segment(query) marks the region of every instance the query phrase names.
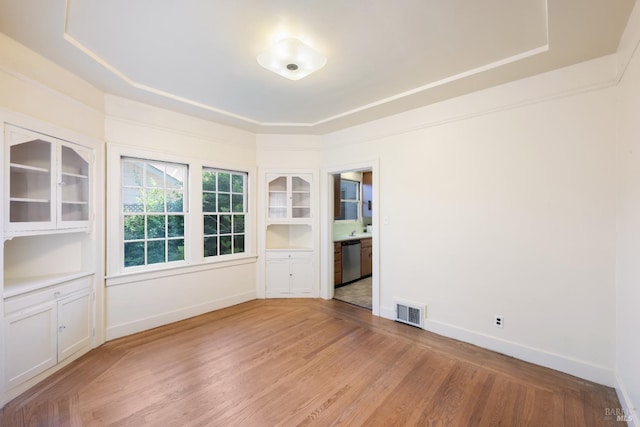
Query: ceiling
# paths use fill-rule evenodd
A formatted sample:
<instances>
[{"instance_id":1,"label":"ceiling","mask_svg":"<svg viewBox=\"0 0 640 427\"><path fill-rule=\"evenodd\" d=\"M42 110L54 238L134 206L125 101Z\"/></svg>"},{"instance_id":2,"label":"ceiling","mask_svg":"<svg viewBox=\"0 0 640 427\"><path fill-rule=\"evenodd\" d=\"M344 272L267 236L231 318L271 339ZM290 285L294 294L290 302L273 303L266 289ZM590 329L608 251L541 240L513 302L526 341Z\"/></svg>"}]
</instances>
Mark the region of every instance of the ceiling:
<instances>
[{"instance_id":1,"label":"ceiling","mask_svg":"<svg viewBox=\"0 0 640 427\"><path fill-rule=\"evenodd\" d=\"M325 133L521 78L606 55L615 52L635 0L327 0L108 0L0 0L0 31L109 93L256 132L269 133ZM292 81L265 70L257 63L256 56L283 37L296 37L328 56L327 66L302 80Z\"/></svg>"}]
</instances>

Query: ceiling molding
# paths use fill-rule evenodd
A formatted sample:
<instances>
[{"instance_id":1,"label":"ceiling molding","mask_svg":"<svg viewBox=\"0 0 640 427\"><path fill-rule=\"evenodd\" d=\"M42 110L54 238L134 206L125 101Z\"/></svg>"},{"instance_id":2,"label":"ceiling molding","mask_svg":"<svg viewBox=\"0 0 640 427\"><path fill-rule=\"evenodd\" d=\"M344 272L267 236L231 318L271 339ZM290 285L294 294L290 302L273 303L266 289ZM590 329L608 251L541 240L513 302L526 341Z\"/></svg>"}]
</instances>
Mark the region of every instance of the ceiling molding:
<instances>
[{"instance_id":1,"label":"ceiling molding","mask_svg":"<svg viewBox=\"0 0 640 427\"><path fill-rule=\"evenodd\" d=\"M464 79L469 77L532 57L549 51L549 22L548 5L545 1L545 27L546 43L540 46L448 77L357 107L310 123L300 122L263 122L200 102L135 81L69 33L69 0L65 0L65 6L63 39L127 84L136 89L230 118L237 120L256 127L261 127L267 130L276 130L280 128L295 128L308 131L321 125L325 125L337 120L341 119L414 95Z\"/></svg>"}]
</instances>

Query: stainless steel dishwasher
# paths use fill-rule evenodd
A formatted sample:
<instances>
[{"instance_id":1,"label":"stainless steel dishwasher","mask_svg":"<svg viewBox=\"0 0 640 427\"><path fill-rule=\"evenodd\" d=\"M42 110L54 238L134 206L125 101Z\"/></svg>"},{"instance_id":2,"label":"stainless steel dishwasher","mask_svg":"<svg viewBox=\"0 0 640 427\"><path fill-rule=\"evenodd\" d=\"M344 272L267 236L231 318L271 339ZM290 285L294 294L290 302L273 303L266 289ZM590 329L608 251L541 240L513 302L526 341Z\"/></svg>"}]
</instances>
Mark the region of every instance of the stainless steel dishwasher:
<instances>
[{"instance_id":1,"label":"stainless steel dishwasher","mask_svg":"<svg viewBox=\"0 0 640 427\"><path fill-rule=\"evenodd\" d=\"M342 242L342 285L358 279L361 277L361 245L360 240L351 240Z\"/></svg>"}]
</instances>

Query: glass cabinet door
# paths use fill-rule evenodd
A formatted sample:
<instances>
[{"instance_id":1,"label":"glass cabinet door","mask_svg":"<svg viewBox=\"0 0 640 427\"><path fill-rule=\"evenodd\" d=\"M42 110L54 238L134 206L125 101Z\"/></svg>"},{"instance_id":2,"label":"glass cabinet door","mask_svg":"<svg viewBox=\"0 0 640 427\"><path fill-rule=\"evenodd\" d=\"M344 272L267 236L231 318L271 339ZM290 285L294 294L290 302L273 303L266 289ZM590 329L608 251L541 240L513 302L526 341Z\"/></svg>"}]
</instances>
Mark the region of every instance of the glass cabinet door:
<instances>
[{"instance_id":1,"label":"glass cabinet door","mask_svg":"<svg viewBox=\"0 0 640 427\"><path fill-rule=\"evenodd\" d=\"M5 234L40 234L51 230L74 229L84 229L89 226L90 210L90 180L92 151L63 140L6 124L5 134L7 145L5 149L5 161L8 165L5 170L5 192L9 199L5 203Z\"/></svg>"},{"instance_id":2,"label":"glass cabinet door","mask_svg":"<svg viewBox=\"0 0 640 427\"><path fill-rule=\"evenodd\" d=\"M288 208L288 184L286 176L279 176L272 179L268 182L268 218L273 219L283 219L287 218Z\"/></svg>"},{"instance_id":3,"label":"glass cabinet door","mask_svg":"<svg viewBox=\"0 0 640 427\"><path fill-rule=\"evenodd\" d=\"M89 164L86 153L82 153L78 150L62 144L61 148L59 188L60 193L59 222L63 224L78 221L88 221L89 217Z\"/></svg>"},{"instance_id":4,"label":"glass cabinet door","mask_svg":"<svg viewBox=\"0 0 640 427\"><path fill-rule=\"evenodd\" d=\"M300 176L292 176L291 180L292 182L291 188L292 186L291 204L292 210L291 212L292 218L311 218L311 197L310 182L302 177Z\"/></svg>"},{"instance_id":5,"label":"glass cabinet door","mask_svg":"<svg viewBox=\"0 0 640 427\"><path fill-rule=\"evenodd\" d=\"M53 185L52 173L53 155L53 143L38 139L29 140L22 142L15 142L15 139L24 139L22 135L11 135L9 152L10 171L9 182L9 222L18 224L23 223L39 223L43 227L50 226L54 216L54 201L55 189Z\"/></svg>"}]
</instances>

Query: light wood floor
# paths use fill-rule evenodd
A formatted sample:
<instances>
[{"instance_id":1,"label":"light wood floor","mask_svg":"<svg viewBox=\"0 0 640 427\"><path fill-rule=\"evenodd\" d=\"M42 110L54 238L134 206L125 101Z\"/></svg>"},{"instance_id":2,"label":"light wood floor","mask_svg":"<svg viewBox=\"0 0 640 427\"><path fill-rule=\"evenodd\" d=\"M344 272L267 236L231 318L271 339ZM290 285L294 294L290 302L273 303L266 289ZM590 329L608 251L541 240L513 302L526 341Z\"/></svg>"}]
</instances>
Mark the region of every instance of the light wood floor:
<instances>
[{"instance_id":1,"label":"light wood floor","mask_svg":"<svg viewBox=\"0 0 640 427\"><path fill-rule=\"evenodd\" d=\"M412 327L372 316L370 312L338 301L306 300L257 300L107 343L75 362L10 403L0 413L0 426L327 426L332 425L401 426L422 425L455 426L587 426L622 425L606 418L605 408L620 408L614 390L445 338Z\"/></svg>"}]
</instances>

